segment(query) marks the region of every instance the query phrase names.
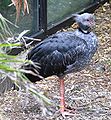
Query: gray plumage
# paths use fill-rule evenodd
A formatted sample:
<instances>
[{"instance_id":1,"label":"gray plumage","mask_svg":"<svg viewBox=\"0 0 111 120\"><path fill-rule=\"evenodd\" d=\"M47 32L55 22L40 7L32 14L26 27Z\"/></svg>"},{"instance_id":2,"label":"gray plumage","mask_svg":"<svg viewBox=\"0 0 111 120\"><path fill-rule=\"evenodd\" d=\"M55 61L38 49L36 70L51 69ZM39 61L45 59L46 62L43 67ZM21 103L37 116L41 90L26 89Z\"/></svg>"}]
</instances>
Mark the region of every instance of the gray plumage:
<instances>
[{"instance_id":1,"label":"gray plumage","mask_svg":"<svg viewBox=\"0 0 111 120\"><path fill-rule=\"evenodd\" d=\"M93 15L88 13L85 13L81 15L75 14L77 15L72 15L74 16L76 21L79 25L79 29L76 30L71 32L61 32L54 34L51 36L50 36L35 46L28 54L27 59L30 60L31 60L36 63L39 63L40 67L38 70L41 76L46 77L53 75L61 76L62 75L68 74L68 73L81 71L90 61L97 49L97 40L96 35L92 32L91 31L91 27L95 24ZM26 74L27 77L33 82L34 82L40 79L39 78L30 74ZM33 70L33 66L32 65L30 65L26 68Z\"/></svg>"}]
</instances>

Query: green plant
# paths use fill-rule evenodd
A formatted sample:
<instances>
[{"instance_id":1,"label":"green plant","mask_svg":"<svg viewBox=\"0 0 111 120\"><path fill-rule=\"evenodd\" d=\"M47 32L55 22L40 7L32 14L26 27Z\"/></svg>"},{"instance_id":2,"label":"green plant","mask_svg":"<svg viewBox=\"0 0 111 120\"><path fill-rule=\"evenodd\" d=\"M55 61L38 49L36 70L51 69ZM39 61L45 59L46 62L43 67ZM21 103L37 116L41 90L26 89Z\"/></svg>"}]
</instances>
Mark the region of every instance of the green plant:
<instances>
[{"instance_id":1,"label":"green plant","mask_svg":"<svg viewBox=\"0 0 111 120\"><path fill-rule=\"evenodd\" d=\"M3 44L0 44L0 49L1 49L0 52L1 50L0 55L0 74L3 75L8 76L19 88L20 86L18 85L22 84L22 86L24 86L31 94L35 95L41 99L45 102L49 104L51 104L50 100L48 98L41 94L37 92L36 87L25 77L24 73L31 73L31 71L28 71L18 67L16 66L21 66L24 62L24 64L26 63L35 64L32 61L20 59L16 56L7 55L6 52L5 54L1 48L5 47L9 46L9 44L5 44L7 43ZM16 46L16 44L10 44L11 47L12 46ZM19 45L18 43L17 46ZM15 73L15 78L14 76Z\"/></svg>"},{"instance_id":2,"label":"green plant","mask_svg":"<svg viewBox=\"0 0 111 120\"><path fill-rule=\"evenodd\" d=\"M10 24L18 28L19 27L15 25L11 22L2 16L1 12L0 14L0 40L1 38L3 42L3 39L6 43L6 39L11 36L13 36L13 34L10 28L9 28L8 24Z\"/></svg>"},{"instance_id":3,"label":"green plant","mask_svg":"<svg viewBox=\"0 0 111 120\"><path fill-rule=\"evenodd\" d=\"M21 66L26 63L28 64L29 63L35 65L32 61L30 61L19 58L19 56L17 56L7 55L4 50L6 49L4 48L11 47L19 47L21 46L21 42L15 43L17 42L13 43L10 43L10 41L5 41L9 38L7 37L13 37L13 35L10 28L9 27L7 23L11 24L15 26L14 24L9 21L0 14L0 36L2 40L2 42L0 41L1 42L0 45L0 75L2 79L2 76L8 76L14 83L19 88L22 86L20 85L24 86L25 89L29 91L28 92L40 99L48 104L52 104L49 99L37 91L35 86L28 80L29 79L25 77L24 73L28 73L26 72L33 74L32 71L28 71L21 68L20 66ZM20 41L20 40L23 36L24 34L28 32L28 30L24 31L20 34L19 35L16 39L15 41Z\"/></svg>"}]
</instances>

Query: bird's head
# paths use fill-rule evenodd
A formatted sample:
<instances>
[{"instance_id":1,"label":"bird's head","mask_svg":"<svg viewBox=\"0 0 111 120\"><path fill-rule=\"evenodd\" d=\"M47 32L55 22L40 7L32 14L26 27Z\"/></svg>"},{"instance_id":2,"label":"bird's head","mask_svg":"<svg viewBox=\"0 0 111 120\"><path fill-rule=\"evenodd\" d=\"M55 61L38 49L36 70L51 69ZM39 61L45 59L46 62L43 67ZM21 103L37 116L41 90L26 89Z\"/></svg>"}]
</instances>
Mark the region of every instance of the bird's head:
<instances>
[{"instance_id":1,"label":"bird's head","mask_svg":"<svg viewBox=\"0 0 111 120\"><path fill-rule=\"evenodd\" d=\"M79 27L81 30L89 32L89 30L91 30L95 25L95 16L92 14L88 13L84 13L80 15L78 14L73 14L75 21L78 23Z\"/></svg>"}]
</instances>

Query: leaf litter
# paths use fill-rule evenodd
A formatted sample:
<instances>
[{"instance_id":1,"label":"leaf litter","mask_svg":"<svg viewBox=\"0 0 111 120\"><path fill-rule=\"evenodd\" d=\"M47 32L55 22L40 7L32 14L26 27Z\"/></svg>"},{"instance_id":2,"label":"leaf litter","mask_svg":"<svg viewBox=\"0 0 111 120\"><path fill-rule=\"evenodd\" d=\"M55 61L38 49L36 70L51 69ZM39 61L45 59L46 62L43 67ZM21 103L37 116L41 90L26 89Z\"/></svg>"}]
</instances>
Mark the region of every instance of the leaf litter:
<instances>
[{"instance_id":1,"label":"leaf litter","mask_svg":"<svg viewBox=\"0 0 111 120\"><path fill-rule=\"evenodd\" d=\"M44 106L41 106L37 100L30 95L26 97L25 93L16 91L9 91L5 93L6 94L0 96L0 120L5 120L3 119L10 120L111 120L111 10L110 5L107 3L95 11L96 19L96 24L95 31L97 35L99 42L99 46L98 50L92 60L90 64L87 68L80 72L76 73L72 73L68 75L66 75L65 80L65 95L66 103L71 107L75 109L75 113L74 116L68 116L64 118L60 115L58 111L59 109L59 83L58 78L54 76L50 77L45 80L37 82L36 85L37 89L42 93L52 100L54 104L54 106L49 106L44 104ZM70 28L66 29L63 29L63 31L69 30L73 30L75 29L77 25L73 24ZM44 115L43 112L48 114Z\"/></svg>"}]
</instances>

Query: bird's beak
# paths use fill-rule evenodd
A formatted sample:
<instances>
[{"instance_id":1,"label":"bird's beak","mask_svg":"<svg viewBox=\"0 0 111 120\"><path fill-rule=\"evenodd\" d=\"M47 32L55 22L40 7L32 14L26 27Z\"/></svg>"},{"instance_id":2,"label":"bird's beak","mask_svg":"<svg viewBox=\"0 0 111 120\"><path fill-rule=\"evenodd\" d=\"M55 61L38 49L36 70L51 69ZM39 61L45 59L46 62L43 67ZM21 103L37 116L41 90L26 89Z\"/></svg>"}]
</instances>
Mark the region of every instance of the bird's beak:
<instances>
[{"instance_id":1,"label":"bird's beak","mask_svg":"<svg viewBox=\"0 0 111 120\"><path fill-rule=\"evenodd\" d=\"M94 27L95 25L95 21L94 20L90 20L89 22L91 27Z\"/></svg>"}]
</instances>

